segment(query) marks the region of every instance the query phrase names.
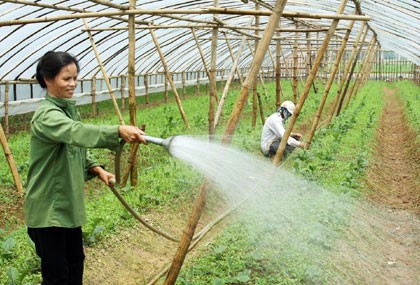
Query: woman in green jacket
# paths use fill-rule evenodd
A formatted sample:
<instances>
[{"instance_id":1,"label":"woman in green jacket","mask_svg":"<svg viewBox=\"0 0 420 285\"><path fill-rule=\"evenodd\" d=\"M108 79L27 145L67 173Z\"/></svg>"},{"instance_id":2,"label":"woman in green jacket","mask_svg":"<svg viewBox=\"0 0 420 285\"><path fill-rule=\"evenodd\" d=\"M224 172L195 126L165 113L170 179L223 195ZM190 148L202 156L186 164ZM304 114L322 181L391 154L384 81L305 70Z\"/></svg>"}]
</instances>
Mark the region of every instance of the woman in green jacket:
<instances>
[{"instance_id":1,"label":"woman in green jacket","mask_svg":"<svg viewBox=\"0 0 420 285\"><path fill-rule=\"evenodd\" d=\"M81 226L86 222L84 194L84 184L86 179L91 176L98 176L107 186L114 175L104 169L89 157L88 148L106 148L118 151L120 138L128 142L147 143L140 128L132 126L104 125L98 126L80 122L80 116L76 109L75 102L72 98L77 84L77 78L79 71L79 65L77 59L68 53L49 51L38 62L36 73L36 77L41 87L47 89L46 97L34 115L31 122L30 161L28 176L28 184L26 196L25 211L28 233L35 244L36 250L41 259L41 268L43 280L42 284L82 284L84 257Z\"/></svg>"}]
</instances>

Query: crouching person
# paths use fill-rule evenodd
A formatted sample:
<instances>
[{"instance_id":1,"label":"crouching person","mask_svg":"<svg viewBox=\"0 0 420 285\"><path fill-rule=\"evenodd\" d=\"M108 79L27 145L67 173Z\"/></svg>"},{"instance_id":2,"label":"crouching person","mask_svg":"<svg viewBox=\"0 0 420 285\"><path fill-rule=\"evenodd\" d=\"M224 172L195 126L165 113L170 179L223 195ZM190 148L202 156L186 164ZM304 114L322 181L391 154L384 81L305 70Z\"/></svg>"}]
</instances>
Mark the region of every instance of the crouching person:
<instances>
[{"instance_id":1,"label":"crouching person","mask_svg":"<svg viewBox=\"0 0 420 285\"><path fill-rule=\"evenodd\" d=\"M272 157L275 156L285 132L285 123L292 115L296 108L294 103L290 101L284 101L276 112L268 117L263 127L261 138L261 149L264 155L268 157ZM292 133L288 139L287 143L286 148L283 154L283 160L289 154L297 147L301 148L305 148L306 144L300 141L302 135L298 133Z\"/></svg>"}]
</instances>

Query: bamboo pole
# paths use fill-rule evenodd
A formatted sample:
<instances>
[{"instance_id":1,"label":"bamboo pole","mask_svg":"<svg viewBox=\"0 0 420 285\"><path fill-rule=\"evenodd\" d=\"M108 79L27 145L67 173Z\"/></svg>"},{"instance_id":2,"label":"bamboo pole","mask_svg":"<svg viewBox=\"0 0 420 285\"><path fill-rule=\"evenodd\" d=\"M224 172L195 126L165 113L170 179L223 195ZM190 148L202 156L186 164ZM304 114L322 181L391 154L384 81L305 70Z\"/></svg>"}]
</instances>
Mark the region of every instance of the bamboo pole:
<instances>
[{"instance_id":1,"label":"bamboo pole","mask_svg":"<svg viewBox=\"0 0 420 285\"><path fill-rule=\"evenodd\" d=\"M197 71L197 75L196 90L196 94L197 96L200 95L200 71Z\"/></svg>"},{"instance_id":2,"label":"bamboo pole","mask_svg":"<svg viewBox=\"0 0 420 285\"><path fill-rule=\"evenodd\" d=\"M121 75L121 84L120 88L121 98L121 107L122 111L125 111L126 108L125 103L126 103L125 100L125 89L126 79L125 75Z\"/></svg>"},{"instance_id":3,"label":"bamboo pole","mask_svg":"<svg viewBox=\"0 0 420 285\"><path fill-rule=\"evenodd\" d=\"M4 104L5 111L4 120L5 130L5 134L6 138L9 137L9 100L9 84L8 80L5 84L5 106Z\"/></svg>"},{"instance_id":4,"label":"bamboo pole","mask_svg":"<svg viewBox=\"0 0 420 285\"><path fill-rule=\"evenodd\" d=\"M145 97L146 105L150 104L149 103L149 77L148 73L145 73L144 77L144 81L145 95L146 99Z\"/></svg>"},{"instance_id":5,"label":"bamboo pole","mask_svg":"<svg viewBox=\"0 0 420 285\"><path fill-rule=\"evenodd\" d=\"M169 15L173 14L198 15L212 14L216 13L221 14L248 15L272 16L272 11L263 11L230 9L211 7L208 8L198 9L139 9L119 10L95 12L76 12L71 14L56 16L36 18L0 21L0 27L4 26L21 25L35 23L56 22L54 21L76 19L104 17L125 16L148 15ZM289 18L329 19L332 19L369 21L372 18L368 16L348 15L320 14L297 12L288 12L283 14L284 17Z\"/></svg>"},{"instance_id":6,"label":"bamboo pole","mask_svg":"<svg viewBox=\"0 0 420 285\"><path fill-rule=\"evenodd\" d=\"M303 106L308 95L313 81L315 77L320 64L324 53L326 50L330 40L334 34L336 28L338 24L339 20L333 20L331 24L330 28L325 37L323 44L320 49L315 60L315 62L301 95L299 101L293 114L288 123L287 127L283 136L279 147L273 161L274 165L278 166L283 156L284 151L286 147L288 138L289 138L295 123ZM344 10L347 2L347 0L342 0L337 12L337 14L341 14Z\"/></svg>"},{"instance_id":7,"label":"bamboo pole","mask_svg":"<svg viewBox=\"0 0 420 285\"><path fill-rule=\"evenodd\" d=\"M9 147L6 136L3 129L2 125L0 123L0 141L2 145L3 150L9 165L18 193L23 193L23 188L16 165Z\"/></svg>"},{"instance_id":8,"label":"bamboo pole","mask_svg":"<svg viewBox=\"0 0 420 285\"><path fill-rule=\"evenodd\" d=\"M202 213L205 204L205 200L207 193L208 185L208 181L206 178L200 187L199 194L194 205L187 227L185 228L173 260L170 268L167 274L164 284L167 285L173 285L176 281L181 268L189 248L196 228ZM215 78L216 66L216 57L217 39L218 29L214 28L212 32L213 37L212 40L212 45L211 64L210 73L211 77L209 77L210 82L209 109L209 127L208 125L210 139L214 132L215 129L214 124L214 107L217 95L216 76ZM218 5L218 0L214 0L214 6Z\"/></svg>"},{"instance_id":9,"label":"bamboo pole","mask_svg":"<svg viewBox=\"0 0 420 285\"><path fill-rule=\"evenodd\" d=\"M367 69L367 73L363 81L364 84L365 82L370 80L370 74L372 69L372 65L377 63L376 62L377 57L380 47L380 45L378 41L377 44L370 61L368 66ZM376 68L374 65L373 69L376 70ZM408 64L408 61L407 62ZM376 77L376 74L375 75Z\"/></svg>"},{"instance_id":10,"label":"bamboo pole","mask_svg":"<svg viewBox=\"0 0 420 285\"><path fill-rule=\"evenodd\" d=\"M235 61L235 57L233 53L232 49L230 45L229 39L227 37L226 32L223 32L228 49L231 57L233 61ZM236 66L235 71L236 72L241 85L243 84L243 80L240 72L238 68ZM241 48L243 48L244 40L247 37L243 36L241 40Z\"/></svg>"},{"instance_id":11,"label":"bamboo pole","mask_svg":"<svg viewBox=\"0 0 420 285\"><path fill-rule=\"evenodd\" d=\"M266 88L262 74L262 70L260 70L257 75L255 83L259 79L265 95L267 98L267 95L268 97ZM255 54L249 42L250 41L247 41L250 52L253 57L255 56Z\"/></svg>"},{"instance_id":12,"label":"bamboo pole","mask_svg":"<svg viewBox=\"0 0 420 285\"><path fill-rule=\"evenodd\" d=\"M170 269L169 269L165 280L164 285L171 285L175 284L177 278L180 271L186 255L190 246L196 228L202 213L205 203L205 199L207 194L208 184L209 184L207 180L205 180L200 187L199 194L196 199L193 210L188 222L187 226L184 230L179 244L175 255L172 262Z\"/></svg>"},{"instance_id":13,"label":"bamboo pole","mask_svg":"<svg viewBox=\"0 0 420 285\"><path fill-rule=\"evenodd\" d=\"M166 79L164 79L165 81L164 96L164 101L167 102L168 100L168 78L167 76L163 77Z\"/></svg>"},{"instance_id":14,"label":"bamboo pole","mask_svg":"<svg viewBox=\"0 0 420 285\"><path fill-rule=\"evenodd\" d=\"M128 55L128 64L127 68L128 74L129 114L130 118L130 125L135 126L137 125L136 107L135 81L135 52L136 48L135 35L135 15L133 14L128 16L128 42L129 46ZM130 171L131 177L130 181L132 186L136 186L138 177L137 170L137 152L139 145L137 144L130 144L130 162L129 166L131 166ZM135 9L136 5L136 0L130 0L129 5L131 10ZM124 184L126 181L124 179Z\"/></svg>"},{"instance_id":15,"label":"bamboo pole","mask_svg":"<svg viewBox=\"0 0 420 285\"><path fill-rule=\"evenodd\" d=\"M209 135L212 136L215 130L215 107L217 95L217 81L216 77L217 59L217 50L218 26L212 29L211 53L210 73L209 82L210 80L209 104L209 114L208 121L209 119L208 129ZM214 5L217 6L218 4L218 0L214 0ZM217 14L215 14L213 18L217 18Z\"/></svg>"},{"instance_id":16,"label":"bamboo pole","mask_svg":"<svg viewBox=\"0 0 420 285\"><path fill-rule=\"evenodd\" d=\"M231 68L231 70L229 76L227 80L220 100L218 106L215 116L214 125L215 129L218 123L218 122L221 115L224 104L230 85L230 84L233 79L234 75L237 70L238 63L244 46L245 44L246 37L244 36L240 47L235 58L234 57L234 62Z\"/></svg>"},{"instance_id":17,"label":"bamboo pole","mask_svg":"<svg viewBox=\"0 0 420 285\"><path fill-rule=\"evenodd\" d=\"M294 42L293 49L293 82L292 86L293 94L293 101L296 105L297 102L298 90L297 68L298 64L298 43L296 37ZM296 28L298 28L298 24L296 22Z\"/></svg>"},{"instance_id":18,"label":"bamboo pole","mask_svg":"<svg viewBox=\"0 0 420 285\"><path fill-rule=\"evenodd\" d=\"M342 42L341 47L337 55L334 65L331 70L329 79L325 88L324 93L322 98L316 115L313 122L309 136L307 140L307 149L309 149L314 135L318 125L326 101L331 87L338 69L339 69L339 65L350 35L354 25L355 20L352 20L349 25L349 28L346 33L344 37Z\"/></svg>"},{"instance_id":19,"label":"bamboo pole","mask_svg":"<svg viewBox=\"0 0 420 285\"><path fill-rule=\"evenodd\" d=\"M346 107L344 108L347 108L351 99L352 98L356 95L360 85L361 84L363 80L364 74L366 71L366 66L367 66L371 56L372 52L373 52L376 39L376 36L373 36L366 51L365 50L364 56L361 62L361 64L354 83L347 97Z\"/></svg>"},{"instance_id":20,"label":"bamboo pole","mask_svg":"<svg viewBox=\"0 0 420 285\"><path fill-rule=\"evenodd\" d=\"M154 29L152 30L163 29L210 29L219 25L215 23L197 24L150 24L145 25L137 25L136 28L141 30ZM284 28L282 29L276 29L276 32L283 32L287 33L294 32L303 32L301 33L310 32L317 32L328 31L328 28L302 28L298 29L290 28ZM236 31L239 30L256 30L265 31L262 27L258 28L251 26L239 26L231 25L227 24L219 19L220 22L223 23L222 28ZM95 31L110 31L127 30L127 27L110 27L108 28L91 28L88 30ZM341 30L345 30L348 28L337 28L336 31ZM246 35L250 37L255 37L250 34ZM194 22L193 20L189 19L187 20ZM273 37L273 39L277 39L277 37ZM83 32L87 29L82 29ZM186 19L180 19L185 21ZM199 23L202 21L196 21Z\"/></svg>"},{"instance_id":21,"label":"bamboo pole","mask_svg":"<svg viewBox=\"0 0 420 285\"><path fill-rule=\"evenodd\" d=\"M280 107L281 103L282 88L281 83L281 51L280 40L276 40L276 110ZM280 20L279 22L279 27L280 25Z\"/></svg>"},{"instance_id":22,"label":"bamboo pole","mask_svg":"<svg viewBox=\"0 0 420 285\"><path fill-rule=\"evenodd\" d=\"M306 55L306 78L308 78L310 70L310 62L311 48L310 39L309 41L310 35L308 31L305 35L306 35L307 44Z\"/></svg>"},{"instance_id":23,"label":"bamboo pole","mask_svg":"<svg viewBox=\"0 0 420 285\"><path fill-rule=\"evenodd\" d=\"M263 104L261 96L259 92L257 92L257 97L259 110L262 126L265 124L265 119L263 107Z\"/></svg>"},{"instance_id":24,"label":"bamboo pole","mask_svg":"<svg viewBox=\"0 0 420 285\"><path fill-rule=\"evenodd\" d=\"M363 38L360 45L357 50L357 52L354 58L353 62L350 63L351 67L349 71L347 80L338 105L336 113L336 116L339 116L343 104L347 94L348 89L352 79L354 70L359 60L360 54L363 48L366 37L369 31L368 28L369 28L366 24L366 30L363 36Z\"/></svg>"},{"instance_id":25,"label":"bamboo pole","mask_svg":"<svg viewBox=\"0 0 420 285\"><path fill-rule=\"evenodd\" d=\"M199 42L194 28L191 29L193 36L193 37L196 43L196 45L198 49L201 59L202 60L204 69L209 79L210 77L210 72L207 65L204 54L202 50L201 46Z\"/></svg>"},{"instance_id":26,"label":"bamboo pole","mask_svg":"<svg viewBox=\"0 0 420 285\"><path fill-rule=\"evenodd\" d=\"M362 22L362 24L359 31L355 41L353 45L353 48L349 57L346 65L340 82L339 85L336 96L333 103L330 113L327 119L326 126L328 127L331 122L335 112L337 108L338 103L341 97L342 88L346 82L350 69L354 60L359 42L361 38L364 33L365 27L367 27L366 22Z\"/></svg>"},{"instance_id":27,"label":"bamboo pole","mask_svg":"<svg viewBox=\"0 0 420 285\"><path fill-rule=\"evenodd\" d=\"M188 129L191 128L189 124L182 106L182 104L171 75L165 59L153 30L150 30L150 34L152 38L157 50L161 60L163 66L165 71L165 74L174 94L177 104L179 110L184 123Z\"/></svg>"},{"instance_id":28,"label":"bamboo pole","mask_svg":"<svg viewBox=\"0 0 420 285\"><path fill-rule=\"evenodd\" d=\"M281 17L288 18L297 18L320 19L343 20L354 20L367 21L372 18L367 16L354 15L332 14L319 14L315 13L295 12L284 12ZM258 11L254 10L236 9L218 8L214 7L210 7L205 10L212 12L222 14L248 15L253 15L268 16L272 15L273 11L264 10Z\"/></svg>"},{"instance_id":29,"label":"bamboo pole","mask_svg":"<svg viewBox=\"0 0 420 285\"><path fill-rule=\"evenodd\" d=\"M252 118L251 127L255 129L256 123L257 113L258 107L257 88L258 84L254 84L252 89L253 99ZM258 38L259 34L259 30L255 30L255 35L256 37L254 41L254 45L255 45L254 49L257 50L259 42ZM259 28L259 24L260 20L259 15L255 16L255 26ZM258 80L258 75L261 75L261 70L256 74L255 75L255 82L259 81ZM258 12L260 6L259 5L257 1L255 4L255 8ZM253 52L251 46L250 47L251 52ZM249 45L249 40L248 43Z\"/></svg>"},{"instance_id":30,"label":"bamboo pole","mask_svg":"<svg viewBox=\"0 0 420 285\"><path fill-rule=\"evenodd\" d=\"M186 98L186 78L185 71L182 71L182 86L183 94L183 98Z\"/></svg>"},{"instance_id":31,"label":"bamboo pole","mask_svg":"<svg viewBox=\"0 0 420 285\"><path fill-rule=\"evenodd\" d=\"M249 93L249 89L252 88L255 83L255 74L258 73L276 28L279 20L282 15L285 6L288 0L276 0L276 3L263 34L262 40L258 47L258 48L252 62L247 76L235 103L234 107L226 126L223 136L222 141L225 143L230 143L239 121L241 115L247 100Z\"/></svg>"},{"instance_id":32,"label":"bamboo pole","mask_svg":"<svg viewBox=\"0 0 420 285\"><path fill-rule=\"evenodd\" d=\"M91 110L92 112L92 116L95 116L99 114L97 114L96 103L96 79L94 76L91 81L91 88L92 106Z\"/></svg>"},{"instance_id":33,"label":"bamboo pole","mask_svg":"<svg viewBox=\"0 0 420 285\"><path fill-rule=\"evenodd\" d=\"M117 114L119 121L121 125L124 125L124 121L118 106L113 90L106 72L101 60L95 43L93 39L93 37L90 31L88 31L88 35L99 66L106 84L112 100L116 114ZM84 18L83 20L85 27L89 27L86 20Z\"/></svg>"}]
</instances>

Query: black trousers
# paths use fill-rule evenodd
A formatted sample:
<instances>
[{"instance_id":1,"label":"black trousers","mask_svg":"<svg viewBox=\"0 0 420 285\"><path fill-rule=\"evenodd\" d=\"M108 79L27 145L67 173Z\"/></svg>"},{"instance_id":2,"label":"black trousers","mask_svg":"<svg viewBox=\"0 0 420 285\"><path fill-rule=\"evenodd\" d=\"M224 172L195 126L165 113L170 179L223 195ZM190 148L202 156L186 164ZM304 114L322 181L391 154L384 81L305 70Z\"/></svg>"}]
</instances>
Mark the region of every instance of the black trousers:
<instances>
[{"instance_id":1,"label":"black trousers","mask_svg":"<svg viewBox=\"0 0 420 285\"><path fill-rule=\"evenodd\" d=\"M49 228L28 228L28 233L30 237L35 244L37 254L41 259L42 285L82 285L83 281L84 258L85 258L83 247L82 231L81 227L73 228L47 227Z\"/></svg>"}]
</instances>

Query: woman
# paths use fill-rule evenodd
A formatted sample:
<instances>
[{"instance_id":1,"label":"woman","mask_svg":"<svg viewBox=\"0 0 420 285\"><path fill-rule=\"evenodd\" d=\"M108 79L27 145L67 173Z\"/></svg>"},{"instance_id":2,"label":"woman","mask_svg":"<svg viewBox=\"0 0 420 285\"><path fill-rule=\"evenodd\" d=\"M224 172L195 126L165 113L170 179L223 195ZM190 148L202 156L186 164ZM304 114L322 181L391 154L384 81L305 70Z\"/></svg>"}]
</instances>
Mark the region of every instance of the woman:
<instances>
[{"instance_id":1,"label":"woman","mask_svg":"<svg viewBox=\"0 0 420 285\"><path fill-rule=\"evenodd\" d=\"M104 125L100 126L80 123L80 116L75 107L75 102L72 98L76 87L79 68L78 60L68 53L49 51L38 62L36 73L36 77L41 87L46 89L46 97L34 115L31 122L30 160L25 208L25 212L29 235L35 244L36 250L41 259L41 268L43 280L42 284L82 284L84 257L81 226L85 223L86 218L85 214L84 185L85 180L97 176L107 185L114 175L104 169L97 163L90 158L86 148L106 148L117 151L119 147L119 137L128 142L147 143L143 136L144 134L139 128L132 126Z\"/></svg>"}]
</instances>

